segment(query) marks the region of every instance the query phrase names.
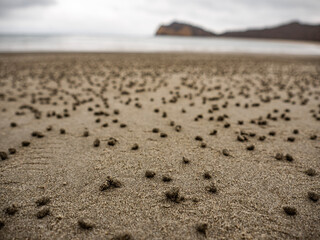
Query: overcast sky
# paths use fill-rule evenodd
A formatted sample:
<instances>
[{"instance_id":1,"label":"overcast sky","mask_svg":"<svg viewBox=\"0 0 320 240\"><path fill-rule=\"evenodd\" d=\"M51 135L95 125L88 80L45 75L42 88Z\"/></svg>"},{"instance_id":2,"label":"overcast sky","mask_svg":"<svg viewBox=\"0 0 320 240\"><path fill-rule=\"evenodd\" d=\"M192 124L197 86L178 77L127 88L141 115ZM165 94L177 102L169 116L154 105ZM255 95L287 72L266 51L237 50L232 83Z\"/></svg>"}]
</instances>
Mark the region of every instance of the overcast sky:
<instances>
[{"instance_id":1,"label":"overcast sky","mask_svg":"<svg viewBox=\"0 0 320 240\"><path fill-rule=\"evenodd\" d=\"M206 0L0 0L0 33L46 33L97 34L152 35L160 24L177 20L201 26L209 30L220 32L227 30L235 30L276 25L280 23L298 20L308 23L320 23L320 0Z\"/></svg>"}]
</instances>

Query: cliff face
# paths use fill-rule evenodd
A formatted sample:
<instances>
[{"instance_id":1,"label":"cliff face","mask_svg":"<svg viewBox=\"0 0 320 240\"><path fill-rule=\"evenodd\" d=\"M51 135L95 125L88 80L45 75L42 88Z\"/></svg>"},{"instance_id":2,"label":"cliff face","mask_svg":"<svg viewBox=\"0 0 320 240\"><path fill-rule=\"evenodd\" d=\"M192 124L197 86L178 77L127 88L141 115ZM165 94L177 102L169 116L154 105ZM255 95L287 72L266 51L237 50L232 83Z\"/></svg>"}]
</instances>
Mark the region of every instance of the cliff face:
<instances>
[{"instance_id":1,"label":"cliff face","mask_svg":"<svg viewBox=\"0 0 320 240\"><path fill-rule=\"evenodd\" d=\"M230 37L253 38L278 39L294 40L313 41L320 41L320 25L313 25L301 24L297 22L294 22L272 28L260 29L249 30L243 31L238 31L226 32L222 34L216 34L191 25L177 22L174 22L168 25L161 25L157 31L156 35L186 36L204 36L208 37L212 36L223 37Z\"/></svg>"},{"instance_id":2,"label":"cliff face","mask_svg":"<svg viewBox=\"0 0 320 240\"><path fill-rule=\"evenodd\" d=\"M175 22L174 22L169 25L161 25L158 30L157 29L156 35L162 35L181 36L215 36L215 34L204 30L201 28L197 27L187 24Z\"/></svg>"},{"instance_id":3,"label":"cliff face","mask_svg":"<svg viewBox=\"0 0 320 240\"><path fill-rule=\"evenodd\" d=\"M234 37L255 38L278 39L298 40L315 41L320 41L320 25L313 25L301 24L297 22L294 22L289 24L283 25L277 27L258 30L259 29L253 30L242 31L234 32L227 32L219 36L225 37Z\"/></svg>"}]
</instances>

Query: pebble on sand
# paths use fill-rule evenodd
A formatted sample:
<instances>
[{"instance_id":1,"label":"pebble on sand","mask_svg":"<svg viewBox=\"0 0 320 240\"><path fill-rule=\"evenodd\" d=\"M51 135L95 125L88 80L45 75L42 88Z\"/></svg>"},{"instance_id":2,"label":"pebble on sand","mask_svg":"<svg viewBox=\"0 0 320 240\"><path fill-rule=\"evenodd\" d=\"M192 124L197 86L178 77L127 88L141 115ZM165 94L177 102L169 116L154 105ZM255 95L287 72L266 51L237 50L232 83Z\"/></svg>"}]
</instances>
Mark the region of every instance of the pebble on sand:
<instances>
[{"instance_id":1,"label":"pebble on sand","mask_svg":"<svg viewBox=\"0 0 320 240\"><path fill-rule=\"evenodd\" d=\"M204 171L203 178L206 179L211 179L212 177L210 173L206 171L205 173Z\"/></svg>"},{"instance_id":2,"label":"pebble on sand","mask_svg":"<svg viewBox=\"0 0 320 240\"><path fill-rule=\"evenodd\" d=\"M166 138L168 135L165 133L161 133L160 136L162 138Z\"/></svg>"},{"instance_id":3,"label":"pebble on sand","mask_svg":"<svg viewBox=\"0 0 320 240\"><path fill-rule=\"evenodd\" d=\"M206 236L208 227L208 224L204 223L202 223L197 225L196 226L196 231L201 234L205 236Z\"/></svg>"},{"instance_id":4,"label":"pebble on sand","mask_svg":"<svg viewBox=\"0 0 320 240\"><path fill-rule=\"evenodd\" d=\"M283 209L286 214L292 216L297 214L297 211L295 207L288 206L284 206Z\"/></svg>"},{"instance_id":5,"label":"pebble on sand","mask_svg":"<svg viewBox=\"0 0 320 240\"><path fill-rule=\"evenodd\" d=\"M203 138L200 136L196 136L195 139L197 141L203 141Z\"/></svg>"},{"instance_id":6,"label":"pebble on sand","mask_svg":"<svg viewBox=\"0 0 320 240\"><path fill-rule=\"evenodd\" d=\"M318 201L320 196L318 196L320 195L312 191L309 191L308 194L308 198L314 202L317 202Z\"/></svg>"},{"instance_id":7,"label":"pebble on sand","mask_svg":"<svg viewBox=\"0 0 320 240\"><path fill-rule=\"evenodd\" d=\"M165 182L171 182L172 180L173 179L169 176L165 175L162 177L162 181Z\"/></svg>"},{"instance_id":8,"label":"pebble on sand","mask_svg":"<svg viewBox=\"0 0 320 240\"><path fill-rule=\"evenodd\" d=\"M12 205L6 208L5 208L4 212L9 215L14 215L18 210L17 206L13 204Z\"/></svg>"},{"instance_id":9,"label":"pebble on sand","mask_svg":"<svg viewBox=\"0 0 320 240\"><path fill-rule=\"evenodd\" d=\"M157 128L153 128L152 131L154 133L158 133L159 131L159 129Z\"/></svg>"},{"instance_id":10,"label":"pebble on sand","mask_svg":"<svg viewBox=\"0 0 320 240\"><path fill-rule=\"evenodd\" d=\"M189 164L190 162L190 160L184 157L183 156L182 161L184 164Z\"/></svg>"},{"instance_id":11,"label":"pebble on sand","mask_svg":"<svg viewBox=\"0 0 320 240\"><path fill-rule=\"evenodd\" d=\"M316 169L310 168L306 170L305 173L309 176L315 176L317 174L315 170Z\"/></svg>"},{"instance_id":12,"label":"pebble on sand","mask_svg":"<svg viewBox=\"0 0 320 240\"><path fill-rule=\"evenodd\" d=\"M46 207L42 209L37 212L36 217L39 219L41 219L45 217L50 214L50 209L47 207Z\"/></svg>"},{"instance_id":13,"label":"pebble on sand","mask_svg":"<svg viewBox=\"0 0 320 240\"><path fill-rule=\"evenodd\" d=\"M139 145L135 143L131 148L131 150L138 150L139 149Z\"/></svg>"},{"instance_id":14,"label":"pebble on sand","mask_svg":"<svg viewBox=\"0 0 320 240\"><path fill-rule=\"evenodd\" d=\"M282 160L284 157L282 153L277 153L275 157L276 160Z\"/></svg>"},{"instance_id":15,"label":"pebble on sand","mask_svg":"<svg viewBox=\"0 0 320 240\"><path fill-rule=\"evenodd\" d=\"M23 147L28 147L30 144L30 142L28 141L23 141L22 144Z\"/></svg>"},{"instance_id":16,"label":"pebble on sand","mask_svg":"<svg viewBox=\"0 0 320 240\"><path fill-rule=\"evenodd\" d=\"M6 160L8 157L7 153L5 152L0 152L0 159L2 160Z\"/></svg>"},{"instance_id":17,"label":"pebble on sand","mask_svg":"<svg viewBox=\"0 0 320 240\"><path fill-rule=\"evenodd\" d=\"M8 151L11 155L16 153L16 149L14 148L9 148Z\"/></svg>"},{"instance_id":18,"label":"pebble on sand","mask_svg":"<svg viewBox=\"0 0 320 240\"><path fill-rule=\"evenodd\" d=\"M1 219L0 220L0 229L1 229L5 226L5 222Z\"/></svg>"},{"instance_id":19,"label":"pebble on sand","mask_svg":"<svg viewBox=\"0 0 320 240\"><path fill-rule=\"evenodd\" d=\"M311 135L310 138L312 140L316 140L317 139L317 135Z\"/></svg>"},{"instance_id":20,"label":"pebble on sand","mask_svg":"<svg viewBox=\"0 0 320 240\"><path fill-rule=\"evenodd\" d=\"M208 134L212 136L217 134L217 130L213 130Z\"/></svg>"},{"instance_id":21,"label":"pebble on sand","mask_svg":"<svg viewBox=\"0 0 320 240\"><path fill-rule=\"evenodd\" d=\"M131 234L127 233L122 234L118 235L117 235L112 238L111 240L134 240L134 239Z\"/></svg>"},{"instance_id":22,"label":"pebble on sand","mask_svg":"<svg viewBox=\"0 0 320 240\"><path fill-rule=\"evenodd\" d=\"M101 185L100 187L100 191L104 191L110 189L116 188L120 188L122 185L120 181L112 178L108 176L106 182Z\"/></svg>"},{"instance_id":23,"label":"pebble on sand","mask_svg":"<svg viewBox=\"0 0 320 240\"><path fill-rule=\"evenodd\" d=\"M202 148L206 148L207 146L207 144L203 142L200 144L201 149Z\"/></svg>"},{"instance_id":24,"label":"pebble on sand","mask_svg":"<svg viewBox=\"0 0 320 240\"><path fill-rule=\"evenodd\" d=\"M108 145L110 146L114 146L117 142L118 141L114 138L112 137L108 139Z\"/></svg>"},{"instance_id":25,"label":"pebble on sand","mask_svg":"<svg viewBox=\"0 0 320 240\"><path fill-rule=\"evenodd\" d=\"M81 229L90 230L94 227L94 224L89 221L90 220L79 219L78 222L78 224Z\"/></svg>"},{"instance_id":26,"label":"pebble on sand","mask_svg":"<svg viewBox=\"0 0 320 240\"><path fill-rule=\"evenodd\" d=\"M100 145L100 140L99 139L95 139L93 143L94 148L95 147L99 147Z\"/></svg>"},{"instance_id":27,"label":"pebble on sand","mask_svg":"<svg viewBox=\"0 0 320 240\"><path fill-rule=\"evenodd\" d=\"M36 201L37 206L42 206L47 205L51 201L49 197L45 196L44 196L40 198Z\"/></svg>"},{"instance_id":28,"label":"pebble on sand","mask_svg":"<svg viewBox=\"0 0 320 240\"><path fill-rule=\"evenodd\" d=\"M89 135L89 131L85 130L87 131L84 131L83 136L84 137L88 137Z\"/></svg>"},{"instance_id":29,"label":"pebble on sand","mask_svg":"<svg viewBox=\"0 0 320 240\"><path fill-rule=\"evenodd\" d=\"M175 203L179 203L185 200L185 198L184 197L180 195L180 191L179 188L172 188L172 189L165 192L165 197L166 195L167 200L171 201Z\"/></svg>"},{"instance_id":30,"label":"pebble on sand","mask_svg":"<svg viewBox=\"0 0 320 240\"><path fill-rule=\"evenodd\" d=\"M249 147L248 145L246 149L249 151L253 151L255 148L255 146L253 145L249 145Z\"/></svg>"},{"instance_id":31,"label":"pebble on sand","mask_svg":"<svg viewBox=\"0 0 320 240\"><path fill-rule=\"evenodd\" d=\"M292 161L295 159L289 154L286 154L285 157L286 160L291 162Z\"/></svg>"},{"instance_id":32,"label":"pebble on sand","mask_svg":"<svg viewBox=\"0 0 320 240\"><path fill-rule=\"evenodd\" d=\"M210 185L205 187L206 190L210 193L216 193L217 191L217 189L214 183L213 183Z\"/></svg>"},{"instance_id":33,"label":"pebble on sand","mask_svg":"<svg viewBox=\"0 0 320 240\"><path fill-rule=\"evenodd\" d=\"M154 171L148 170L145 172L145 177L148 178L153 178L156 174Z\"/></svg>"},{"instance_id":34,"label":"pebble on sand","mask_svg":"<svg viewBox=\"0 0 320 240\"><path fill-rule=\"evenodd\" d=\"M225 149L224 150L223 148L222 153L224 156L229 156L230 154L229 150Z\"/></svg>"}]
</instances>

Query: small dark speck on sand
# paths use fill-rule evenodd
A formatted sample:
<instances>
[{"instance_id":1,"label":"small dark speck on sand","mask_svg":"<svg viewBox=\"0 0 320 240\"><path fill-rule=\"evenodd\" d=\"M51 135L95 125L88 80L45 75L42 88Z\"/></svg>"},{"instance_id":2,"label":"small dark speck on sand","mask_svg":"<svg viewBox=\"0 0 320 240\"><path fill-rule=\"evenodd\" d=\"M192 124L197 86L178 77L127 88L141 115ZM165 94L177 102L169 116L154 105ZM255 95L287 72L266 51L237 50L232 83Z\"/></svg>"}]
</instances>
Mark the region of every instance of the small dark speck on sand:
<instances>
[{"instance_id":1,"label":"small dark speck on sand","mask_svg":"<svg viewBox=\"0 0 320 240\"><path fill-rule=\"evenodd\" d=\"M101 185L100 187L100 191L103 191L114 188L120 188L122 186L121 182L108 176L106 182Z\"/></svg>"},{"instance_id":2,"label":"small dark speck on sand","mask_svg":"<svg viewBox=\"0 0 320 240\"><path fill-rule=\"evenodd\" d=\"M65 129L61 128L60 130L60 134L65 134L66 133Z\"/></svg>"},{"instance_id":3,"label":"small dark speck on sand","mask_svg":"<svg viewBox=\"0 0 320 240\"><path fill-rule=\"evenodd\" d=\"M41 219L45 217L50 214L50 209L47 207L46 207L42 209L37 212L36 217L39 219Z\"/></svg>"},{"instance_id":4,"label":"small dark speck on sand","mask_svg":"<svg viewBox=\"0 0 320 240\"><path fill-rule=\"evenodd\" d=\"M46 196L39 198L36 202L37 206L41 206L46 205L49 203L50 203L50 198Z\"/></svg>"},{"instance_id":5,"label":"small dark speck on sand","mask_svg":"<svg viewBox=\"0 0 320 240\"><path fill-rule=\"evenodd\" d=\"M248 151L252 151L256 148L255 147L254 145L251 145L247 146L247 148Z\"/></svg>"},{"instance_id":6,"label":"small dark speck on sand","mask_svg":"<svg viewBox=\"0 0 320 240\"><path fill-rule=\"evenodd\" d=\"M5 152L0 152L0 159L2 160L6 160L8 157L7 153Z\"/></svg>"},{"instance_id":7,"label":"small dark speck on sand","mask_svg":"<svg viewBox=\"0 0 320 240\"><path fill-rule=\"evenodd\" d=\"M124 234L121 234L116 236L111 239L114 240L134 240L134 238L132 237L133 236L127 233Z\"/></svg>"},{"instance_id":8,"label":"small dark speck on sand","mask_svg":"<svg viewBox=\"0 0 320 240\"><path fill-rule=\"evenodd\" d=\"M153 178L156 174L154 171L148 170L145 172L145 177L148 178Z\"/></svg>"},{"instance_id":9,"label":"small dark speck on sand","mask_svg":"<svg viewBox=\"0 0 320 240\"><path fill-rule=\"evenodd\" d=\"M217 134L217 130L213 130L208 134L212 136Z\"/></svg>"},{"instance_id":10,"label":"small dark speck on sand","mask_svg":"<svg viewBox=\"0 0 320 240\"><path fill-rule=\"evenodd\" d=\"M203 177L205 179L211 179L212 177L210 173L208 172L204 172Z\"/></svg>"},{"instance_id":11,"label":"small dark speck on sand","mask_svg":"<svg viewBox=\"0 0 320 240\"><path fill-rule=\"evenodd\" d=\"M16 153L16 149L14 148L9 148L8 151L10 154L15 154Z\"/></svg>"},{"instance_id":12,"label":"small dark speck on sand","mask_svg":"<svg viewBox=\"0 0 320 240\"><path fill-rule=\"evenodd\" d=\"M185 198L182 196L180 196L180 192L179 188L174 188L170 190L165 192L165 197L166 195L167 200L169 200L176 203L180 203L180 202L184 201Z\"/></svg>"},{"instance_id":13,"label":"small dark speck on sand","mask_svg":"<svg viewBox=\"0 0 320 240\"><path fill-rule=\"evenodd\" d=\"M190 162L190 160L184 157L183 156L182 160L184 164L189 164Z\"/></svg>"},{"instance_id":14,"label":"small dark speck on sand","mask_svg":"<svg viewBox=\"0 0 320 240\"><path fill-rule=\"evenodd\" d=\"M138 150L139 149L139 145L135 143L132 147L131 150Z\"/></svg>"},{"instance_id":15,"label":"small dark speck on sand","mask_svg":"<svg viewBox=\"0 0 320 240\"><path fill-rule=\"evenodd\" d=\"M83 136L84 137L88 137L89 135L89 131L84 131Z\"/></svg>"},{"instance_id":16,"label":"small dark speck on sand","mask_svg":"<svg viewBox=\"0 0 320 240\"><path fill-rule=\"evenodd\" d=\"M203 142L200 144L201 149L202 148L206 148L207 146L207 144Z\"/></svg>"},{"instance_id":17,"label":"small dark speck on sand","mask_svg":"<svg viewBox=\"0 0 320 240\"><path fill-rule=\"evenodd\" d=\"M94 148L95 147L99 147L100 145L100 140L99 139L95 139L93 143Z\"/></svg>"},{"instance_id":18,"label":"small dark speck on sand","mask_svg":"<svg viewBox=\"0 0 320 240\"><path fill-rule=\"evenodd\" d=\"M293 134L299 134L299 130L298 129L294 129L293 132Z\"/></svg>"},{"instance_id":19,"label":"small dark speck on sand","mask_svg":"<svg viewBox=\"0 0 320 240\"><path fill-rule=\"evenodd\" d=\"M200 136L196 136L195 139L197 141L203 141L203 138Z\"/></svg>"},{"instance_id":20,"label":"small dark speck on sand","mask_svg":"<svg viewBox=\"0 0 320 240\"><path fill-rule=\"evenodd\" d=\"M295 207L288 206L284 206L283 209L286 214L292 216L297 214L297 211Z\"/></svg>"},{"instance_id":21,"label":"small dark speck on sand","mask_svg":"<svg viewBox=\"0 0 320 240\"><path fill-rule=\"evenodd\" d=\"M269 134L271 136L275 136L276 134L276 132L274 131L270 131Z\"/></svg>"},{"instance_id":22,"label":"small dark speck on sand","mask_svg":"<svg viewBox=\"0 0 320 240\"><path fill-rule=\"evenodd\" d=\"M159 131L159 129L157 128L153 128L152 131L154 133L158 133Z\"/></svg>"},{"instance_id":23,"label":"small dark speck on sand","mask_svg":"<svg viewBox=\"0 0 320 240\"><path fill-rule=\"evenodd\" d=\"M176 132L180 132L182 128L181 125L176 125L175 128Z\"/></svg>"},{"instance_id":24,"label":"small dark speck on sand","mask_svg":"<svg viewBox=\"0 0 320 240\"><path fill-rule=\"evenodd\" d=\"M264 141L266 138L266 136L259 136L258 140L260 141Z\"/></svg>"},{"instance_id":25,"label":"small dark speck on sand","mask_svg":"<svg viewBox=\"0 0 320 240\"><path fill-rule=\"evenodd\" d=\"M162 177L162 181L165 182L171 182L172 180L172 178L168 176L166 176L166 175Z\"/></svg>"},{"instance_id":26,"label":"small dark speck on sand","mask_svg":"<svg viewBox=\"0 0 320 240\"><path fill-rule=\"evenodd\" d=\"M81 229L89 230L93 228L94 226L94 224L87 220L81 219L79 221L78 219L78 224Z\"/></svg>"},{"instance_id":27,"label":"small dark speck on sand","mask_svg":"<svg viewBox=\"0 0 320 240\"><path fill-rule=\"evenodd\" d=\"M319 199L319 194L318 194L314 192L310 192L312 191L308 192L308 198L314 202L317 202Z\"/></svg>"},{"instance_id":28,"label":"small dark speck on sand","mask_svg":"<svg viewBox=\"0 0 320 240\"><path fill-rule=\"evenodd\" d=\"M196 231L201 234L205 236L206 236L208 227L208 224L204 223L202 223L197 225L196 226Z\"/></svg>"},{"instance_id":29,"label":"small dark speck on sand","mask_svg":"<svg viewBox=\"0 0 320 240\"><path fill-rule=\"evenodd\" d=\"M275 157L276 160L282 160L284 157L282 153L277 153Z\"/></svg>"},{"instance_id":30,"label":"small dark speck on sand","mask_svg":"<svg viewBox=\"0 0 320 240\"><path fill-rule=\"evenodd\" d=\"M295 138L293 137L289 137L288 136L287 141L292 142L296 141L295 140Z\"/></svg>"},{"instance_id":31,"label":"small dark speck on sand","mask_svg":"<svg viewBox=\"0 0 320 240\"><path fill-rule=\"evenodd\" d=\"M246 136L242 135L238 135L237 138L238 141L242 142L247 141L247 140Z\"/></svg>"},{"instance_id":32,"label":"small dark speck on sand","mask_svg":"<svg viewBox=\"0 0 320 240\"><path fill-rule=\"evenodd\" d=\"M316 140L317 139L317 135L311 135L310 138L312 140Z\"/></svg>"},{"instance_id":33,"label":"small dark speck on sand","mask_svg":"<svg viewBox=\"0 0 320 240\"><path fill-rule=\"evenodd\" d=\"M308 169L304 172L309 176L315 176L316 174L316 173L315 169L311 168Z\"/></svg>"},{"instance_id":34,"label":"small dark speck on sand","mask_svg":"<svg viewBox=\"0 0 320 240\"><path fill-rule=\"evenodd\" d=\"M0 220L0 229L1 229L5 226L5 222L1 219Z\"/></svg>"},{"instance_id":35,"label":"small dark speck on sand","mask_svg":"<svg viewBox=\"0 0 320 240\"><path fill-rule=\"evenodd\" d=\"M43 138L44 136L44 134L38 131L34 131L34 133L33 131L31 135L34 137Z\"/></svg>"},{"instance_id":36,"label":"small dark speck on sand","mask_svg":"<svg viewBox=\"0 0 320 240\"><path fill-rule=\"evenodd\" d=\"M225 149L224 150L223 148L222 153L224 156L229 156L230 154L229 150Z\"/></svg>"},{"instance_id":37,"label":"small dark speck on sand","mask_svg":"<svg viewBox=\"0 0 320 240\"><path fill-rule=\"evenodd\" d=\"M23 147L26 147L30 145L30 142L28 141L23 141L22 144Z\"/></svg>"},{"instance_id":38,"label":"small dark speck on sand","mask_svg":"<svg viewBox=\"0 0 320 240\"><path fill-rule=\"evenodd\" d=\"M205 188L208 192L212 193L216 193L217 191L217 189L214 183L212 183L212 184L208 186Z\"/></svg>"},{"instance_id":39,"label":"small dark speck on sand","mask_svg":"<svg viewBox=\"0 0 320 240\"><path fill-rule=\"evenodd\" d=\"M290 154L286 154L285 156L286 160L291 162L292 161L294 160L292 156Z\"/></svg>"},{"instance_id":40,"label":"small dark speck on sand","mask_svg":"<svg viewBox=\"0 0 320 240\"><path fill-rule=\"evenodd\" d=\"M13 128L17 126L17 124L15 122L11 122L10 126Z\"/></svg>"},{"instance_id":41,"label":"small dark speck on sand","mask_svg":"<svg viewBox=\"0 0 320 240\"><path fill-rule=\"evenodd\" d=\"M167 134L165 133L161 133L160 136L162 138L166 138L167 136Z\"/></svg>"},{"instance_id":42,"label":"small dark speck on sand","mask_svg":"<svg viewBox=\"0 0 320 240\"><path fill-rule=\"evenodd\" d=\"M6 210L4 210L6 214L10 215L14 215L18 210L17 206L13 204L12 205L6 208L4 209Z\"/></svg>"},{"instance_id":43,"label":"small dark speck on sand","mask_svg":"<svg viewBox=\"0 0 320 240\"><path fill-rule=\"evenodd\" d=\"M111 137L110 139L109 137L108 144L110 146L114 146L117 142L117 140L115 138Z\"/></svg>"}]
</instances>

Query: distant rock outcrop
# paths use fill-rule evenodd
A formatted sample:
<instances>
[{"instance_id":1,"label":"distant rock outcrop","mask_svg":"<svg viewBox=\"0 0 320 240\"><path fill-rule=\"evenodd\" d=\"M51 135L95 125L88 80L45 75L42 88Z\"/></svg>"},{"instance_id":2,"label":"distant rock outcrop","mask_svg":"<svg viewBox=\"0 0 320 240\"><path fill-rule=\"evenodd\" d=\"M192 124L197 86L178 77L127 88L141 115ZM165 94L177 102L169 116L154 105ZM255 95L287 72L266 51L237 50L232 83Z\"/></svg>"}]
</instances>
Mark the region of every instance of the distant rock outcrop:
<instances>
[{"instance_id":1,"label":"distant rock outcrop","mask_svg":"<svg viewBox=\"0 0 320 240\"><path fill-rule=\"evenodd\" d=\"M198 27L188 24L176 22L174 22L168 25L161 25L158 30L157 29L156 35L162 35L181 36L204 36L208 37L211 36L215 36L215 34Z\"/></svg>"},{"instance_id":2,"label":"distant rock outcrop","mask_svg":"<svg viewBox=\"0 0 320 240\"><path fill-rule=\"evenodd\" d=\"M169 25L164 25L160 26L155 35L187 36L204 36L208 37L212 36L221 37L230 37L253 38L276 39L294 40L311 41L320 41L320 25L314 25L302 24L298 22L294 22L286 24L271 28L259 29L255 29L243 31L233 31L227 32L220 34L216 34L188 24L174 22Z\"/></svg>"}]
</instances>

